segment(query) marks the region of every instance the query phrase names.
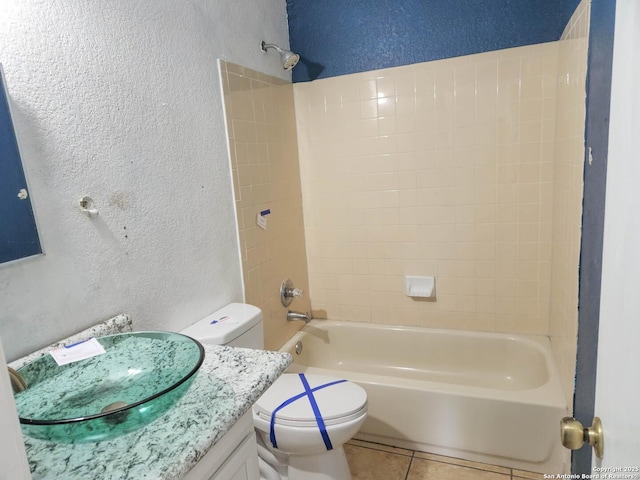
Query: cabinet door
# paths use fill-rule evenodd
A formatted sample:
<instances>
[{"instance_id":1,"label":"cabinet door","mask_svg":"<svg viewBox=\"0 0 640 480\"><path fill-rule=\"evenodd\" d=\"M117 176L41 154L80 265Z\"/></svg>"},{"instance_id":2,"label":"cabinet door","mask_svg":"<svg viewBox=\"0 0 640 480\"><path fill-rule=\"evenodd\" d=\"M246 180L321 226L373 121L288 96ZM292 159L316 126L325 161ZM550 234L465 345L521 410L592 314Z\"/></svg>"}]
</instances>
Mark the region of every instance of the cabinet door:
<instances>
[{"instance_id":1,"label":"cabinet door","mask_svg":"<svg viewBox=\"0 0 640 480\"><path fill-rule=\"evenodd\" d=\"M233 453L217 471L211 478L211 480L259 480L259 475L258 458L255 435L252 431L242 442Z\"/></svg>"}]
</instances>

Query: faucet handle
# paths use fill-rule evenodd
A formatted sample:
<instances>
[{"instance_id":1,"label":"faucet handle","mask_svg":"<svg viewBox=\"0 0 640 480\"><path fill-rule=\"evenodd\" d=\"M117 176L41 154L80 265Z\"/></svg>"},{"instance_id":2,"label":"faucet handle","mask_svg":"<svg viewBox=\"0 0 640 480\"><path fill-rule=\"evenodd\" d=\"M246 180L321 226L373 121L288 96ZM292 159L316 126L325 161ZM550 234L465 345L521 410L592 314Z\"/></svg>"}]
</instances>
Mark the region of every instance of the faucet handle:
<instances>
[{"instance_id":1,"label":"faucet handle","mask_svg":"<svg viewBox=\"0 0 640 480\"><path fill-rule=\"evenodd\" d=\"M293 283L290 279L284 279L281 285L280 292L281 303L284 307L288 307L294 299L292 298L299 298L304 295L304 291L298 288L294 288Z\"/></svg>"}]
</instances>

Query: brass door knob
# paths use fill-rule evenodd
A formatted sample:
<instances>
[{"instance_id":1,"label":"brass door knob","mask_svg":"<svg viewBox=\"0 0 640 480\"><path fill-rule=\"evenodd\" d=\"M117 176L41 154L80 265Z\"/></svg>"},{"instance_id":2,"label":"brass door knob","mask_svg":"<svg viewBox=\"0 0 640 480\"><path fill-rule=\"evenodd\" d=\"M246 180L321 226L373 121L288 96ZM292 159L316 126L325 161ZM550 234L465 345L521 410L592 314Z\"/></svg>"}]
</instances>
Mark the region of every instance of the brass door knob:
<instances>
[{"instance_id":1,"label":"brass door knob","mask_svg":"<svg viewBox=\"0 0 640 480\"><path fill-rule=\"evenodd\" d=\"M581 422L572 417L564 417L561 421L561 438L563 446L569 449L574 450L581 448L585 442L593 447L597 458L603 458L604 445L603 432L601 420L597 417L593 418L592 426L588 428L584 428Z\"/></svg>"}]
</instances>

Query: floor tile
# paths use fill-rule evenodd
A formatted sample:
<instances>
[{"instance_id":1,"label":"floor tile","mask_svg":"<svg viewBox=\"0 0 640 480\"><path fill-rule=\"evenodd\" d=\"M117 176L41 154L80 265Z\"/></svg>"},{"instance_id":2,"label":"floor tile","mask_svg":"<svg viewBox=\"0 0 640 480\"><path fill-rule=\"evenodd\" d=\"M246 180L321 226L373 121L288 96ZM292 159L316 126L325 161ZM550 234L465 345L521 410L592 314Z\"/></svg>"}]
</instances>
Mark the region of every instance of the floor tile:
<instances>
[{"instance_id":1,"label":"floor tile","mask_svg":"<svg viewBox=\"0 0 640 480\"><path fill-rule=\"evenodd\" d=\"M421 452L415 452L415 457L429 460L461 466L464 466L472 468L510 475L511 473L511 469L506 467L496 466L494 465L476 462L450 457Z\"/></svg>"},{"instance_id":2,"label":"floor tile","mask_svg":"<svg viewBox=\"0 0 640 480\"><path fill-rule=\"evenodd\" d=\"M510 480L512 476L504 474L462 466L460 466L418 458L413 458L411 464L407 480L501 480Z\"/></svg>"},{"instance_id":3,"label":"floor tile","mask_svg":"<svg viewBox=\"0 0 640 480\"><path fill-rule=\"evenodd\" d=\"M542 480L544 477L544 475L540 473L518 470L514 469L513 474L514 478L528 479L535 480Z\"/></svg>"},{"instance_id":4,"label":"floor tile","mask_svg":"<svg viewBox=\"0 0 640 480\"><path fill-rule=\"evenodd\" d=\"M405 480L407 471L411 460L410 456L396 454L364 447L347 444L344 447L353 480Z\"/></svg>"},{"instance_id":5,"label":"floor tile","mask_svg":"<svg viewBox=\"0 0 640 480\"><path fill-rule=\"evenodd\" d=\"M382 444L369 442L355 439L351 439L347 444L369 448L376 450L384 451L390 453L394 453L407 456L412 456L414 452L411 450L401 448Z\"/></svg>"}]
</instances>

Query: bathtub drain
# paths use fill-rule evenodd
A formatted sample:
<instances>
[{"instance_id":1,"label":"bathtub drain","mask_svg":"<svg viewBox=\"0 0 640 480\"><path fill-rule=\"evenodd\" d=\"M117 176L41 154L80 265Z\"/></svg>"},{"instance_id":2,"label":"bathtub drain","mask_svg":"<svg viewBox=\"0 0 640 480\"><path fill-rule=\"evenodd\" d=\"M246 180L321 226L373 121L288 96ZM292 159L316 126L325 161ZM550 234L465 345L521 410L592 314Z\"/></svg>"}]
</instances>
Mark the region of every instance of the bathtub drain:
<instances>
[{"instance_id":1,"label":"bathtub drain","mask_svg":"<svg viewBox=\"0 0 640 480\"><path fill-rule=\"evenodd\" d=\"M298 341L295 346L295 350L296 354L300 355L303 349L303 345L302 341Z\"/></svg>"}]
</instances>

